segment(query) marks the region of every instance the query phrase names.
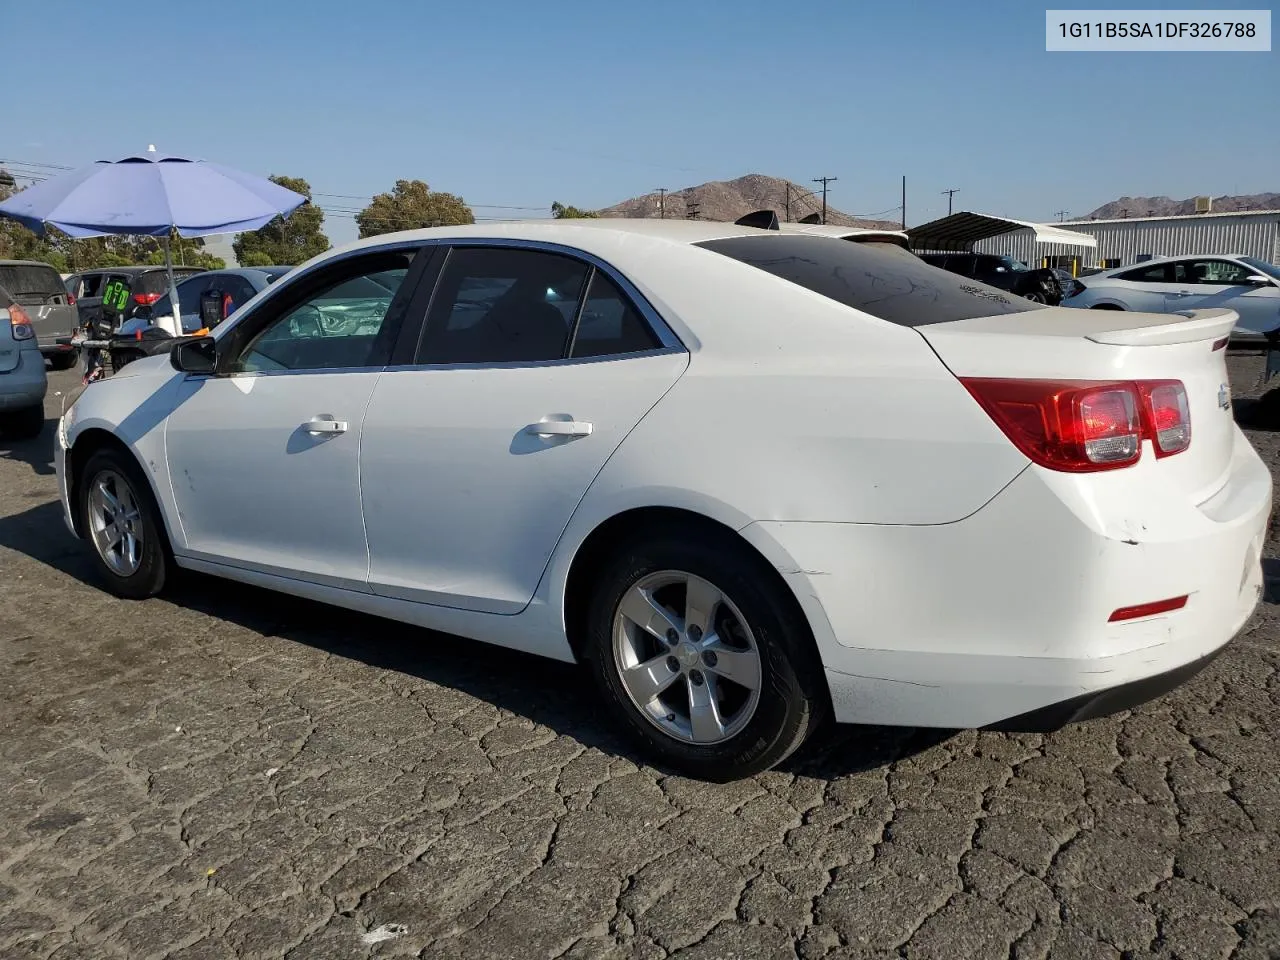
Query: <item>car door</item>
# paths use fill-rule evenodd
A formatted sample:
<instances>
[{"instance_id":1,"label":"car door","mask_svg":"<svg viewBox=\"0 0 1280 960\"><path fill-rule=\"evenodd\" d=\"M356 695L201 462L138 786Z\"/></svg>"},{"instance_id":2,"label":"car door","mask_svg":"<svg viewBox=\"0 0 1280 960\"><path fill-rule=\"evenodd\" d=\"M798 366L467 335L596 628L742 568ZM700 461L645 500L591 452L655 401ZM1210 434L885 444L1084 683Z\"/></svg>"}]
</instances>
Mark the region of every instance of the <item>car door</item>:
<instances>
[{"instance_id":1,"label":"car door","mask_svg":"<svg viewBox=\"0 0 1280 960\"><path fill-rule=\"evenodd\" d=\"M1184 276L1176 295L1170 298L1175 310L1190 309L1225 308L1235 310L1240 318L1234 330L1238 332L1262 333L1275 329L1280 323L1280 290L1273 285L1259 286L1248 283L1249 278L1258 274L1256 270L1235 261L1219 258L1202 258L1187 262Z\"/></svg>"},{"instance_id":2,"label":"car door","mask_svg":"<svg viewBox=\"0 0 1280 960\"><path fill-rule=\"evenodd\" d=\"M360 508L359 447L364 413L380 373L389 358L417 274L412 273L415 248L363 252L330 262L297 278L218 335L216 374L186 376L165 430L166 455L184 541L183 555L367 593L368 554ZM336 308L348 317L358 309L365 322L357 328L332 320L325 312ZM374 276L385 296L370 299L363 287Z\"/></svg>"},{"instance_id":3,"label":"car door","mask_svg":"<svg viewBox=\"0 0 1280 960\"><path fill-rule=\"evenodd\" d=\"M687 352L625 280L603 264L573 255L515 243L506 245L455 245L444 256L419 343L408 365L388 368L374 391L361 440L361 495L370 550L369 583L374 593L391 597L496 613L514 613L526 606L572 513L601 468L627 434L675 382L687 366Z\"/></svg>"},{"instance_id":4,"label":"car door","mask_svg":"<svg viewBox=\"0 0 1280 960\"><path fill-rule=\"evenodd\" d=\"M1182 307L1171 306L1171 295L1177 292L1177 287L1173 282L1176 276L1183 276L1186 269L1171 262L1160 262L1145 265L1112 275L1108 281L1097 284L1099 295L1103 297L1112 296L1123 303L1125 308L1133 311L1162 313Z\"/></svg>"}]
</instances>

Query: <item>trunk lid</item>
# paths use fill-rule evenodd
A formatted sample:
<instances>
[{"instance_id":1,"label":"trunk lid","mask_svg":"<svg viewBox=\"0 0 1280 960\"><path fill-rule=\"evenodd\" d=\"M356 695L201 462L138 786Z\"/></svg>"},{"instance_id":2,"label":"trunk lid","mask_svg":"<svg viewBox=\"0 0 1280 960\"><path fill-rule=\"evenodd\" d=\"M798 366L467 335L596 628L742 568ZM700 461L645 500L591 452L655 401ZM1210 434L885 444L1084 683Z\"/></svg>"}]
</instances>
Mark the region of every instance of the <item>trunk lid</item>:
<instances>
[{"instance_id":1,"label":"trunk lid","mask_svg":"<svg viewBox=\"0 0 1280 960\"><path fill-rule=\"evenodd\" d=\"M1150 314L1059 307L924 326L915 328L955 376L962 377L1116 381L1180 379L1187 392L1191 418L1191 445L1186 451L1158 460L1158 470L1197 504L1207 500L1225 484L1231 461L1235 429L1226 361L1226 341L1239 318L1234 310L1221 309L1189 311L1177 314ZM1144 459L1155 456L1148 442L1143 452Z\"/></svg>"},{"instance_id":2,"label":"trunk lid","mask_svg":"<svg viewBox=\"0 0 1280 960\"><path fill-rule=\"evenodd\" d=\"M14 340L9 312L4 307L0 307L0 374L9 372L16 368L19 362L21 345Z\"/></svg>"}]
</instances>

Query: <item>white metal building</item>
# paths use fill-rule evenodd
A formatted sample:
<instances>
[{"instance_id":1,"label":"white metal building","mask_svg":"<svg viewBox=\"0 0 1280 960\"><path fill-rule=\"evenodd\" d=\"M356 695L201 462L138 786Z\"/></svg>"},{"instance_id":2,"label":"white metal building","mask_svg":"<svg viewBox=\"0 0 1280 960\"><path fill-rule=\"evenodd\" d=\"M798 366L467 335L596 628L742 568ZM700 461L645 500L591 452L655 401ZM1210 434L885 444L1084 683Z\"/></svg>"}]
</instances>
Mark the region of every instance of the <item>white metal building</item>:
<instances>
[{"instance_id":1,"label":"white metal building","mask_svg":"<svg viewBox=\"0 0 1280 960\"><path fill-rule=\"evenodd\" d=\"M1070 257L1080 257L1080 265L1102 267L1125 266L1149 257L1207 254L1232 254L1249 255L1268 262L1280 264L1280 210L1272 210L1104 220L1067 221L1053 225L1097 238L1097 247L1092 250L1036 241L1034 231L1025 229L978 241L973 248L976 252L1010 255L1036 267L1047 257L1063 264Z\"/></svg>"}]
</instances>

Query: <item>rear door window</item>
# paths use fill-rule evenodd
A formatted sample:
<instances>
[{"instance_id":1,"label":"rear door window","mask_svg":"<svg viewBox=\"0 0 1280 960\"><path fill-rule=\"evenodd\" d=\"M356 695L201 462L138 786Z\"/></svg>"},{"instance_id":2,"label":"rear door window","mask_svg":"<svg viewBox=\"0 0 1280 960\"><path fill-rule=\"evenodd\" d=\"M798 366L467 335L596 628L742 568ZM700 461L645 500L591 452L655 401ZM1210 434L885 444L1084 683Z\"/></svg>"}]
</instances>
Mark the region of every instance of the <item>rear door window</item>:
<instances>
[{"instance_id":1,"label":"rear door window","mask_svg":"<svg viewBox=\"0 0 1280 960\"><path fill-rule=\"evenodd\" d=\"M884 242L838 243L829 238L798 235L732 237L703 242L699 245L886 321L912 327L974 318L1046 309L1044 305L930 265L897 244Z\"/></svg>"}]
</instances>

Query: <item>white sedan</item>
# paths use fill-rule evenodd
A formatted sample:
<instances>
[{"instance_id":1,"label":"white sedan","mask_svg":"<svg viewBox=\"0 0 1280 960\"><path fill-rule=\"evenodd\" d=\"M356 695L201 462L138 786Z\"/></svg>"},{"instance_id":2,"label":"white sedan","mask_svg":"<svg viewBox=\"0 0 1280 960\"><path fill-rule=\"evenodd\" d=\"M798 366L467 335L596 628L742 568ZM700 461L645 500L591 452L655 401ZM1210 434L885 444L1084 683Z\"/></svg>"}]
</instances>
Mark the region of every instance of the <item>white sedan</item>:
<instances>
[{"instance_id":1,"label":"white sedan","mask_svg":"<svg viewBox=\"0 0 1280 960\"><path fill-rule=\"evenodd\" d=\"M710 780L743 776L781 762L827 715L846 723L1045 730L1119 709L1162 692L1198 670L1243 627L1262 592L1260 557L1271 507L1272 476L1233 421L1222 346L1236 315L1214 310L1189 318L1053 309L926 265L891 239L858 242L709 222L604 219L463 226L380 236L323 254L265 290L214 331L87 387L61 421L55 455L67 525L90 546L108 589L125 598L154 596L181 567L586 665L611 714L665 765Z\"/></svg>"},{"instance_id":2,"label":"white sedan","mask_svg":"<svg viewBox=\"0 0 1280 960\"><path fill-rule=\"evenodd\" d=\"M1072 307L1170 313L1197 309L1226 308L1239 314L1235 334L1258 335L1280 330L1280 267L1248 256L1192 256L1149 260L1138 265L1107 270L1078 279L1070 287L1062 305Z\"/></svg>"}]
</instances>

